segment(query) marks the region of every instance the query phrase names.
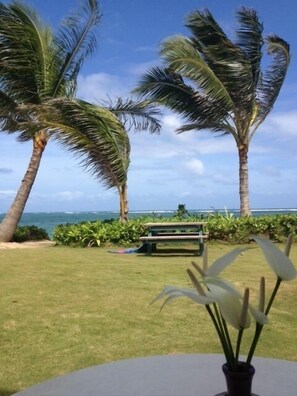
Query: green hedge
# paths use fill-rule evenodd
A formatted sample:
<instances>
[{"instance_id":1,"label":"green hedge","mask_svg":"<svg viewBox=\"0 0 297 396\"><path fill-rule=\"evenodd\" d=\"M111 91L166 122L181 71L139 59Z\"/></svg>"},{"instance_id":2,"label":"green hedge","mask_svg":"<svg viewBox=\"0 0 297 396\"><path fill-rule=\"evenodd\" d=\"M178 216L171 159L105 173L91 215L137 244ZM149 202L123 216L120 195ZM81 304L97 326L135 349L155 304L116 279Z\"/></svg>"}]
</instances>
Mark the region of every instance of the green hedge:
<instances>
[{"instance_id":1,"label":"green hedge","mask_svg":"<svg viewBox=\"0 0 297 396\"><path fill-rule=\"evenodd\" d=\"M278 215L255 217L243 217L237 218L230 216L215 215L215 216L209 217L207 227L209 234L209 240L220 240L232 243L245 243L249 241L250 235L260 235L268 237L273 240L280 242L284 240L291 232L296 236L297 228L297 215Z\"/></svg>"},{"instance_id":2,"label":"green hedge","mask_svg":"<svg viewBox=\"0 0 297 396\"><path fill-rule=\"evenodd\" d=\"M103 244L109 243L121 245L129 245L139 241L139 236L143 235L145 231L144 222L140 218L135 220L132 220L124 224L117 221L106 221L102 222L98 221L75 224L58 225L54 230L53 235L53 239L56 243L69 246L100 246Z\"/></svg>"},{"instance_id":3,"label":"green hedge","mask_svg":"<svg viewBox=\"0 0 297 396\"><path fill-rule=\"evenodd\" d=\"M46 231L46 230L43 229L33 225L29 225L31 226L18 226L13 236L13 241L16 242L22 242L36 240L42 240L46 239L48 240L50 239Z\"/></svg>"},{"instance_id":4,"label":"green hedge","mask_svg":"<svg viewBox=\"0 0 297 396\"><path fill-rule=\"evenodd\" d=\"M266 236L273 240L280 242L284 240L291 232L297 235L297 215L277 215L258 217L247 217L237 218L229 214L224 215L218 214L211 214L207 216L189 216L179 220L186 221L194 221L203 220L207 222L205 229L209 234L209 240L220 241L224 241L230 243L247 243L251 234ZM59 225L54 229L53 240L58 244L73 246L101 246L107 244L113 244L125 246L129 246L133 244L139 244L139 237L146 234L144 223L152 221L177 221L177 217L165 218L167 217L143 217L137 219L129 220L125 225L116 220L104 221L86 222L78 224Z\"/></svg>"}]
</instances>

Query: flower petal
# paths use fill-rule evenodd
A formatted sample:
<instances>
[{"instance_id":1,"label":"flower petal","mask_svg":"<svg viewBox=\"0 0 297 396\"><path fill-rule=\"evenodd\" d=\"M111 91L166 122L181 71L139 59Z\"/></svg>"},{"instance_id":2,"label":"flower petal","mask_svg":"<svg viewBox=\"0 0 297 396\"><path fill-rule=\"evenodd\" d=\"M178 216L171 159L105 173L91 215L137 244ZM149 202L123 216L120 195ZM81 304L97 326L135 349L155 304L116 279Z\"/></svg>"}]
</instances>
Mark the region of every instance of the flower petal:
<instances>
[{"instance_id":1,"label":"flower petal","mask_svg":"<svg viewBox=\"0 0 297 396\"><path fill-rule=\"evenodd\" d=\"M205 271L207 277L208 276L216 276L220 274L224 269L234 261L236 257L244 251L248 249L246 248L237 248L232 251L228 253L214 261L212 265Z\"/></svg>"},{"instance_id":2,"label":"flower petal","mask_svg":"<svg viewBox=\"0 0 297 396\"><path fill-rule=\"evenodd\" d=\"M276 275L282 280L286 281L296 279L297 272L293 264L289 258L268 239L255 236L252 236L252 239L256 242L263 252L267 262Z\"/></svg>"},{"instance_id":3,"label":"flower petal","mask_svg":"<svg viewBox=\"0 0 297 396\"><path fill-rule=\"evenodd\" d=\"M209 285L209 288L212 295L215 296L218 305L220 309L221 314L225 321L237 330L241 329L241 322L242 304L239 298L233 294L225 290L218 286L214 285ZM245 326L247 329L250 325L250 317L251 316L247 315Z\"/></svg>"},{"instance_id":4,"label":"flower petal","mask_svg":"<svg viewBox=\"0 0 297 396\"><path fill-rule=\"evenodd\" d=\"M268 323L268 319L266 315L262 312L256 309L250 304L249 305L249 311L256 322L260 324L260 325L264 325Z\"/></svg>"},{"instance_id":5,"label":"flower petal","mask_svg":"<svg viewBox=\"0 0 297 396\"><path fill-rule=\"evenodd\" d=\"M209 288L211 291L211 285L218 287L224 290L228 293L234 296L234 298L242 299L242 296L238 290L229 282L220 278L213 277L215 278L205 278L204 282ZM262 325L266 324L268 323L268 319L266 315L253 307L250 303L249 305L249 311L255 321Z\"/></svg>"},{"instance_id":6,"label":"flower petal","mask_svg":"<svg viewBox=\"0 0 297 396\"><path fill-rule=\"evenodd\" d=\"M166 304L174 299L182 297L186 297L199 304L204 305L208 305L214 302L215 302L215 297L213 296L208 292L207 291L205 296L199 295L197 291L191 289L183 288L179 288L172 286L166 286L163 290L153 301L153 303L158 300L163 299L161 298L167 297L167 298L163 304L162 307Z\"/></svg>"},{"instance_id":7,"label":"flower petal","mask_svg":"<svg viewBox=\"0 0 297 396\"><path fill-rule=\"evenodd\" d=\"M217 277L207 277L203 279L203 281L207 286L209 285L213 285L219 287L228 292L236 297L240 298L242 297L239 291L229 282L221 278Z\"/></svg>"}]
</instances>

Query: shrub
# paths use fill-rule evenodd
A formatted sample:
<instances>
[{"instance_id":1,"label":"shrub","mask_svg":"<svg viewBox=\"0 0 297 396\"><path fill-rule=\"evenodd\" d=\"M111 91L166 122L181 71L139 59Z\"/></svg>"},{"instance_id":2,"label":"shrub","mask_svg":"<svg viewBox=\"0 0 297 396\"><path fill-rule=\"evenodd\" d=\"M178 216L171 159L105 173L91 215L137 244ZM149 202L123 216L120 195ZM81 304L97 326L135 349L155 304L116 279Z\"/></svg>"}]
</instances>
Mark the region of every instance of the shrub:
<instances>
[{"instance_id":1,"label":"shrub","mask_svg":"<svg viewBox=\"0 0 297 396\"><path fill-rule=\"evenodd\" d=\"M206 227L209 233L209 240L220 240L232 243L245 243L249 242L250 236L255 235L265 236L275 241L280 242L284 241L290 233L297 234L297 215L277 215L253 217L252 216L235 218L232 214L223 215L219 214L213 215L210 214L207 219L207 225Z\"/></svg>"},{"instance_id":2,"label":"shrub","mask_svg":"<svg viewBox=\"0 0 297 396\"><path fill-rule=\"evenodd\" d=\"M84 246L82 247L100 246L107 243L122 245L129 245L133 243L138 243L139 237L145 233L144 223L148 220L134 219L136 220L131 220L125 224L118 221L102 221L86 222L78 224L73 224L59 225L54 229L53 240L59 244L73 246Z\"/></svg>"},{"instance_id":3,"label":"shrub","mask_svg":"<svg viewBox=\"0 0 297 396\"><path fill-rule=\"evenodd\" d=\"M46 230L43 229L33 225L29 225L31 226L18 226L14 234L13 239L14 242L22 242L32 240L42 240L46 239L48 240L50 239L46 231Z\"/></svg>"},{"instance_id":4,"label":"shrub","mask_svg":"<svg viewBox=\"0 0 297 396\"><path fill-rule=\"evenodd\" d=\"M205 216L196 215L187 217L182 221L207 221L205 229L209 234L209 240L218 241L224 241L230 243L247 243L253 234L267 237L278 242L284 241L290 233L297 235L297 215L279 215L256 217L243 217L237 218L232 215L227 213L223 215L218 213ZM60 244L72 246L100 246L106 244L114 244L126 246L139 243L139 237L146 234L145 222L179 221L176 215L170 218L166 217L146 217L148 216L130 220L126 223L121 223L118 221L103 221L87 222L76 224L59 225L54 230L53 237L54 241Z\"/></svg>"}]
</instances>

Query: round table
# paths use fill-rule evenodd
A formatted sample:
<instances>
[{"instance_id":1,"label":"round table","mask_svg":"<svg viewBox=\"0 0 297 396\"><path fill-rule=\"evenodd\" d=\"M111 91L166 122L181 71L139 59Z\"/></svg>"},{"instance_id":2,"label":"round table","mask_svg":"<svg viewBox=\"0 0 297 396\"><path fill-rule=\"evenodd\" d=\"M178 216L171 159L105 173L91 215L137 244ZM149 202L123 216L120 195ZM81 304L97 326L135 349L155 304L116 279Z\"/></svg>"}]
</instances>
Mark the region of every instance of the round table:
<instances>
[{"instance_id":1,"label":"round table","mask_svg":"<svg viewBox=\"0 0 297 396\"><path fill-rule=\"evenodd\" d=\"M95 366L83 369L40 383L17 393L13 396L212 396L226 390L225 380L221 367L224 362L224 356L213 354L187 354L183 355L168 355L154 356L124 360ZM256 371L253 382L253 392L261 396L297 396L297 362L293 362L282 360L255 357L253 361Z\"/></svg>"}]
</instances>

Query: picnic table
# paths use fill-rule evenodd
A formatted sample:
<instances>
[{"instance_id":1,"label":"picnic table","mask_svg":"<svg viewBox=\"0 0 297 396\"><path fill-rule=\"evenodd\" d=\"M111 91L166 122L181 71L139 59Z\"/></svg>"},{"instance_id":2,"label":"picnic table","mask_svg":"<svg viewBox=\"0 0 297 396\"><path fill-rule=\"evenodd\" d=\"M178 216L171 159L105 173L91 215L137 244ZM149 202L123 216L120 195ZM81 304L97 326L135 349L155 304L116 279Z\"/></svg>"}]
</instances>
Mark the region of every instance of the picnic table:
<instances>
[{"instance_id":1,"label":"picnic table","mask_svg":"<svg viewBox=\"0 0 297 396\"><path fill-rule=\"evenodd\" d=\"M160 222L158 223L154 222L146 223L145 226L147 230L147 236L140 236L140 240L145 246L145 251L150 255L154 252L156 252L157 246L156 248L157 243L170 243L191 242L198 243L198 254L201 255L203 254L204 246L204 241L208 238L208 234L204 230L204 226L208 223L204 222Z\"/></svg>"}]
</instances>

